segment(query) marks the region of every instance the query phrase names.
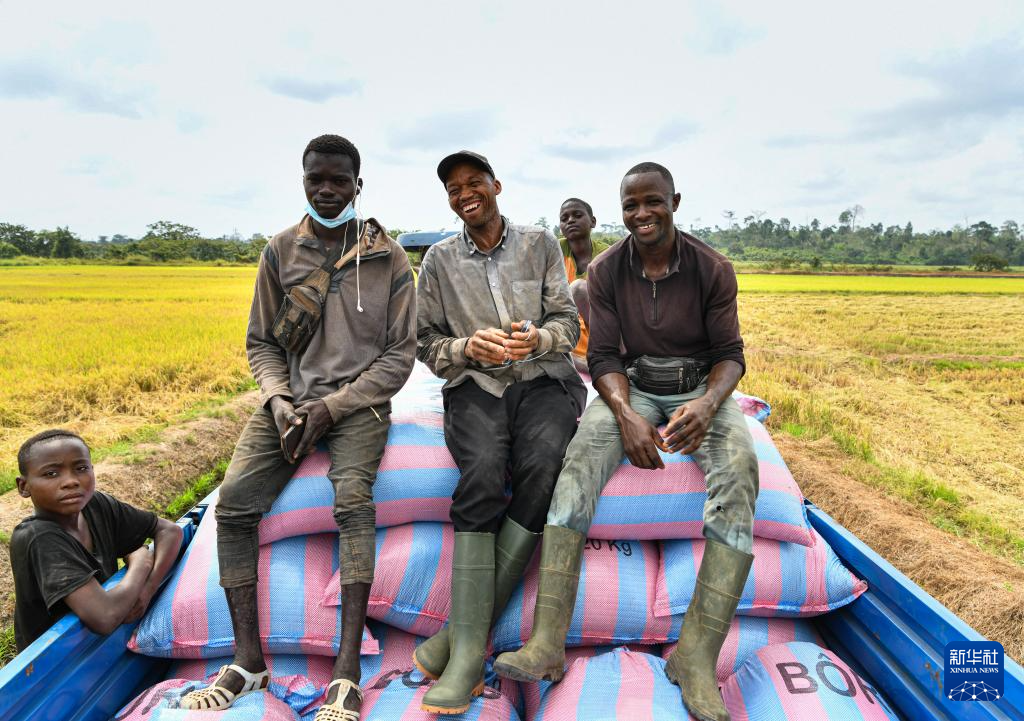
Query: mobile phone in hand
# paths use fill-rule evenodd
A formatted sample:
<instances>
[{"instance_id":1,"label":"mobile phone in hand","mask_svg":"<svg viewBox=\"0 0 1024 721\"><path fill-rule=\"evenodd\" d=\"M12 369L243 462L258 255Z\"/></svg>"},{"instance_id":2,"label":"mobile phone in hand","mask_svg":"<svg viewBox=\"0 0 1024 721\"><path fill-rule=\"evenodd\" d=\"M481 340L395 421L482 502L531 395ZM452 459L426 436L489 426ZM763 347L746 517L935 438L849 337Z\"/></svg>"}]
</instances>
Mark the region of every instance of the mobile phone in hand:
<instances>
[{"instance_id":1,"label":"mobile phone in hand","mask_svg":"<svg viewBox=\"0 0 1024 721\"><path fill-rule=\"evenodd\" d=\"M298 446L302 436L302 426L290 425L282 437L282 443L286 459L290 462L293 460L295 452Z\"/></svg>"}]
</instances>

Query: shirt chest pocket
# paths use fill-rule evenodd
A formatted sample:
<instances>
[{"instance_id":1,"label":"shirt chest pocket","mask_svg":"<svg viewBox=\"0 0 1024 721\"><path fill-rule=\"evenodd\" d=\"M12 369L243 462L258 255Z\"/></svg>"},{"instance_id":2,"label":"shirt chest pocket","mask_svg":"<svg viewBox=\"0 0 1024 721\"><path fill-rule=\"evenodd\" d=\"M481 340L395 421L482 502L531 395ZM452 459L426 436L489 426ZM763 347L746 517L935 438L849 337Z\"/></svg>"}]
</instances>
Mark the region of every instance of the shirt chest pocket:
<instances>
[{"instance_id":1,"label":"shirt chest pocket","mask_svg":"<svg viewBox=\"0 0 1024 721\"><path fill-rule=\"evenodd\" d=\"M513 304L513 321L531 320L538 324L542 321L542 280L519 280L512 282Z\"/></svg>"}]
</instances>

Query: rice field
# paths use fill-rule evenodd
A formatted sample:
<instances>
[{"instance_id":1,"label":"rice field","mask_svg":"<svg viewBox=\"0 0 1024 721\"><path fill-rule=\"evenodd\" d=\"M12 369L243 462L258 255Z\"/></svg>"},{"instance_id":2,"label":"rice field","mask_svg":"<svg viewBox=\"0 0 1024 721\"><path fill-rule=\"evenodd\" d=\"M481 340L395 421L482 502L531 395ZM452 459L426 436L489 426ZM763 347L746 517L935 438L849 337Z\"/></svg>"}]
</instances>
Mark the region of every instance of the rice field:
<instances>
[{"instance_id":1,"label":"rice field","mask_svg":"<svg viewBox=\"0 0 1024 721\"><path fill-rule=\"evenodd\" d=\"M859 463L862 480L923 507L937 526L973 538L990 551L1024 561L1024 445L1020 441L1024 416L1024 279L996 278L776 275L740 274L740 315L748 356L748 373L741 387L772 402L772 431L810 438L829 437ZM255 268L182 267L45 266L0 268L0 490L13 484L16 448L25 437L48 426L65 426L81 432L100 452L174 420L210 399L253 387L244 355L244 334Z\"/></svg>"},{"instance_id":2,"label":"rice field","mask_svg":"<svg viewBox=\"0 0 1024 721\"><path fill-rule=\"evenodd\" d=\"M17 447L26 437L47 427L62 426L80 432L99 450L174 420L187 410L216 396L235 393L252 386L244 352L244 336L255 268L193 267L189 268L88 266L52 266L48 267L0 267L0 475L0 491L12 487Z\"/></svg>"}]
</instances>

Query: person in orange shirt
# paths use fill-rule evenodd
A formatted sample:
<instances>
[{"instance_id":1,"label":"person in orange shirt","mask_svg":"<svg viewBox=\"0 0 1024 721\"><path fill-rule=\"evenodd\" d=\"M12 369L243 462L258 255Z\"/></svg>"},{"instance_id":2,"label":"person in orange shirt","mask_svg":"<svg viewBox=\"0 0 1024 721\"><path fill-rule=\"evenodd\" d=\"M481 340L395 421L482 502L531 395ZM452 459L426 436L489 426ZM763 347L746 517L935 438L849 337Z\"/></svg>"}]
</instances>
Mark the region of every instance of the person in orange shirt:
<instances>
[{"instance_id":1,"label":"person in orange shirt","mask_svg":"<svg viewBox=\"0 0 1024 721\"><path fill-rule=\"evenodd\" d=\"M586 281L586 275L591 261L609 246L605 243L591 238L591 233L596 225L596 218L590 205L579 198L568 198L561 206L559 216L559 225L562 236L559 240L571 293L579 314L581 331L579 340L571 355L578 371L587 372L586 358L589 336L589 313L590 307Z\"/></svg>"}]
</instances>

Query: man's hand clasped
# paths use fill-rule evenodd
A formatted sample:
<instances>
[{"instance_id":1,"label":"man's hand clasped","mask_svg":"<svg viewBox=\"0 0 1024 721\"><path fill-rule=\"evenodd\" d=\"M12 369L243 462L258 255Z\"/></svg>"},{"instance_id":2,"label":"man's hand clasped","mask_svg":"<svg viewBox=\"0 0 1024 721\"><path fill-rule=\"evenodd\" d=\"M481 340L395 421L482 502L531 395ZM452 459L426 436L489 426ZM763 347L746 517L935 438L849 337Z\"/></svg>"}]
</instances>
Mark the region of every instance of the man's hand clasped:
<instances>
[{"instance_id":1,"label":"man's hand clasped","mask_svg":"<svg viewBox=\"0 0 1024 721\"><path fill-rule=\"evenodd\" d=\"M706 436L708 428L715 413L714 405L705 396L689 402L681 406L672 414L666 427L662 434L664 446L669 452L679 452L683 454L690 454L698 449Z\"/></svg>"},{"instance_id":2,"label":"man's hand clasped","mask_svg":"<svg viewBox=\"0 0 1024 721\"><path fill-rule=\"evenodd\" d=\"M657 450L665 450L664 442L656 427L643 417L631 409L623 413L619 419L619 423L624 451L631 464L638 468L650 470L664 468L664 464Z\"/></svg>"},{"instance_id":3,"label":"man's hand clasped","mask_svg":"<svg viewBox=\"0 0 1024 721\"><path fill-rule=\"evenodd\" d=\"M271 400L271 410L281 441L282 452L288 462L294 462L313 451L317 443L335 423L326 405L322 399L312 401L298 408L294 407L291 402L278 395Z\"/></svg>"},{"instance_id":4,"label":"man's hand clasped","mask_svg":"<svg viewBox=\"0 0 1024 721\"><path fill-rule=\"evenodd\" d=\"M521 330L525 321L511 323L512 333L508 333L500 329L490 328L477 330L468 340L465 350L466 357L483 364L500 365L527 359L536 349L539 343L539 334L535 326L531 325L525 333Z\"/></svg>"}]
</instances>

